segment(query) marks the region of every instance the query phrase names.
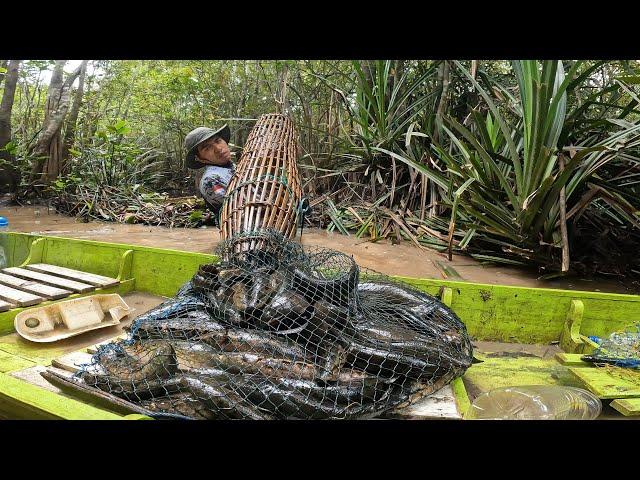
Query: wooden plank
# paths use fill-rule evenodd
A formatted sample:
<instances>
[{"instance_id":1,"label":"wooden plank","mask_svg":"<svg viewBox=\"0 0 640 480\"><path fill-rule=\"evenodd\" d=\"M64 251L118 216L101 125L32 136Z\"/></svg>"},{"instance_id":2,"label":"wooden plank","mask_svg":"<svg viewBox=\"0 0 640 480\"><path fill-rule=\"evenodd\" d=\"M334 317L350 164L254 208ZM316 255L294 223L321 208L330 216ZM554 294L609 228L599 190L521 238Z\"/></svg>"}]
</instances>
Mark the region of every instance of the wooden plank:
<instances>
[{"instance_id":1,"label":"wooden plank","mask_svg":"<svg viewBox=\"0 0 640 480\"><path fill-rule=\"evenodd\" d=\"M588 389L602 399L610 399L640 397L640 372L633 371L629 369L618 367L608 366L595 368L570 367L569 371L582 382L585 384Z\"/></svg>"},{"instance_id":2,"label":"wooden plank","mask_svg":"<svg viewBox=\"0 0 640 480\"><path fill-rule=\"evenodd\" d=\"M43 302L45 299L41 297L19 290L4 285L0 285L0 299L11 303L21 307L29 306L37 304Z\"/></svg>"},{"instance_id":3,"label":"wooden plank","mask_svg":"<svg viewBox=\"0 0 640 480\"><path fill-rule=\"evenodd\" d=\"M41 282L46 284L71 290L75 292L82 293L88 292L96 288L92 285L91 285L75 281L33 271L17 267L11 267L1 270L4 272L20 277Z\"/></svg>"},{"instance_id":4,"label":"wooden plank","mask_svg":"<svg viewBox=\"0 0 640 480\"><path fill-rule=\"evenodd\" d=\"M82 419L91 420L122 419L122 417L110 412L70 398L59 395L45 389L41 388L9 375L0 373L0 415L14 419Z\"/></svg>"},{"instance_id":5,"label":"wooden plank","mask_svg":"<svg viewBox=\"0 0 640 480\"><path fill-rule=\"evenodd\" d=\"M462 419L461 415L458 411L453 390L450 384L445 386L432 394L417 401L413 404L399 410L397 410L388 415L390 417L408 419Z\"/></svg>"},{"instance_id":6,"label":"wooden plank","mask_svg":"<svg viewBox=\"0 0 640 480\"><path fill-rule=\"evenodd\" d=\"M88 353L80 351L75 351L52 360L52 366L75 373L80 370L80 365L88 364L91 363L92 355Z\"/></svg>"},{"instance_id":7,"label":"wooden plank","mask_svg":"<svg viewBox=\"0 0 640 480\"><path fill-rule=\"evenodd\" d=\"M0 312L3 312L17 307L16 305L0 300Z\"/></svg>"},{"instance_id":8,"label":"wooden plank","mask_svg":"<svg viewBox=\"0 0 640 480\"><path fill-rule=\"evenodd\" d=\"M128 415L133 414L145 415L145 418L151 418L152 412L133 403L127 401L107 392L91 387L82 382L72 378L72 374L56 368L49 368L41 374L46 380L54 385L67 394L75 397L86 405L94 405L99 408L104 408L122 415ZM136 416L126 418L138 419L142 417Z\"/></svg>"},{"instance_id":9,"label":"wooden plank","mask_svg":"<svg viewBox=\"0 0 640 480\"><path fill-rule=\"evenodd\" d=\"M630 399L617 399L611 402L610 406L621 413L626 416L640 416L640 398L634 398Z\"/></svg>"},{"instance_id":10,"label":"wooden plank","mask_svg":"<svg viewBox=\"0 0 640 480\"><path fill-rule=\"evenodd\" d=\"M583 361L581 358L584 354L560 353L556 353L555 356L556 360L563 365L567 366L584 367L592 367L595 365L592 363Z\"/></svg>"},{"instance_id":11,"label":"wooden plank","mask_svg":"<svg viewBox=\"0 0 640 480\"><path fill-rule=\"evenodd\" d=\"M580 336L580 330L584 312L584 303L580 300L571 300L570 308L560 337L560 346L565 352L574 353L582 353L583 342Z\"/></svg>"},{"instance_id":12,"label":"wooden plank","mask_svg":"<svg viewBox=\"0 0 640 480\"><path fill-rule=\"evenodd\" d=\"M12 372L8 374L13 377L24 381L30 384L37 386L55 393L61 393L61 390L50 383L40 373L47 370L47 368L52 369L52 367L47 367L43 365L35 365L35 366ZM60 369L55 369L56 371L63 372L71 377L74 374Z\"/></svg>"},{"instance_id":13,"label":"wooden plank","mask_svg":"<svg viewBox=\"0 0 640 480\"><path fill-rule=\"evenodd\" d=\"M32 270L47 274L52 274L61 277L79 281L99 287L106 287L116 285L120 282L117 279L81 271L59 266L40 263L36 264L25 265L26 268Z\"/></svg>"},{"instance_id":14,"label":"wooden plank","mask_svg":"<svg viewBox=\"0 0 640 480\"><path fill-rule=\"evenodd\" d=\"M23 291L41 296L41 297L53 300L63 298L74 292L47 285L40 284L30 280L27 280L2 273L0 273L0 283Z\"/></svg>"},{"instance_id":15,"label":"wooden plank","mask_svg":"<svg viewBox=\"0 0 640 480\"><path fill-rule=\"evenodd\" d=\"M35 365L35 362L10 353L6 352L0 350L0 373L6 373L27 368Z\"/></svg>"}]
</instances>

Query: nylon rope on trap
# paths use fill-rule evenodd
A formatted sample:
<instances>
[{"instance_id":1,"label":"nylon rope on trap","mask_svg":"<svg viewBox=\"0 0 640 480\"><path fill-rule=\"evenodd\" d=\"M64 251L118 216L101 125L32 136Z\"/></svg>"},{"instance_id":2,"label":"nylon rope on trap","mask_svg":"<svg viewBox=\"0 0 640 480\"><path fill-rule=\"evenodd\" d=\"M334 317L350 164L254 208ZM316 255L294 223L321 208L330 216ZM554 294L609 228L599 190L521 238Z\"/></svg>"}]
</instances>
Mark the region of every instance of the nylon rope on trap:
<instances>
[{"instance_id":1,"label":"nylon rope on trap","mask_svg":"<svg viewBox=\"0 0 640 480\"><path fill-rule=\"evenodd\" d=\"M243 251L261 247L261 243L245 243L238 234L258 232L264 229L280 232L285 238L291 238L295 236L300 204L302 196L301 184L297 167L298 151L297 136L293 122L287 116L280 114L267 114L261 116L249 134L235 173L229 184L220 215L221 236L223 240L237 239L236 250Z\"/></svg>"},{"instance_id":2,"label":"nylon rope on trap","mask_svg":"<svg viewBox=\"0 0 640 480\"><path fill-rule=\"evenodd\" d=\"M465 372L472 362L472 347L465 326L449 308L430 295L380 273L360 268L350 256L327 248L305 246L285 238L281 232L265 230L238 234L217 247L218 262L201 266L192 279L171 299L136 319L130 328L128 339L101 347L74 380L136 404L159 418L226 419L333 419L374 417L436 391ZM261 245L261 249L237 250L239 245Z\"/></svg>"}]
</instances>

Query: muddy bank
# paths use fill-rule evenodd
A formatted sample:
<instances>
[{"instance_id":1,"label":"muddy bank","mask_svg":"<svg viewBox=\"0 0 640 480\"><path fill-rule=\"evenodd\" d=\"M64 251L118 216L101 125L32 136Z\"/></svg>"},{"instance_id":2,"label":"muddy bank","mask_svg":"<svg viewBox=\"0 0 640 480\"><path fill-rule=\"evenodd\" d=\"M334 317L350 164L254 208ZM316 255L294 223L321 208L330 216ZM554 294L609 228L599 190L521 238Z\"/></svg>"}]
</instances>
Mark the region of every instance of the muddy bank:
<instances>
[{"instance_id":1,"label":"muddy bank","mask_svg":"<svg viewBox=\"0 0 640 480\"><path fill-rule=\"evenodd\" d=\"M456 272L463 281L531 287L598 291L616 293L639 293L639 286L619 279L590 279L568 278L540 281L536 272L509 266L487 266L469 257L454 255L452 262L448 261L446 255L432 250L420 250L408 242L394 246L388 241L373 243L365 240L317 229L304 229L301 243L332 248L353 256L358 264L387 274L427 278L448 278L457 281ZM206 253L211 253L220 239L218 229L213 227L199 228L171 228L140 225L118 224L95 221L83 223L73 218L58 214L46 206L32 207L5 207L0 208L0 215L8 218L10 231L158 247ZM444 267L454 268L446 273Z\"/></svg>"}]
</instances>

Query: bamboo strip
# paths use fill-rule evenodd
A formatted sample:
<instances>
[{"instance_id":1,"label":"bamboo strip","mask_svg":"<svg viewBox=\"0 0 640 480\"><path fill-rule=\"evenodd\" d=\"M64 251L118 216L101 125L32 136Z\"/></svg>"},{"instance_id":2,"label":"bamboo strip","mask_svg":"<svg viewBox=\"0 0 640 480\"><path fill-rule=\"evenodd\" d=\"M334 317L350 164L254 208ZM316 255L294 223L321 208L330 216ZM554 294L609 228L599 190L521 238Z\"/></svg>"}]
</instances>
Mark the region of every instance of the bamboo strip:
<instances>
[{"instance_id":1,"label":"bamboo strip","mask_svg":"<svg viewBox=\"0 0 640 480\"><path fill-rule=\"evenodd\" d=\"M296 235L297 209L301 196L301 185L296 162L298 157L297 135L293 123L288 117L278 114L269 114L261 116L249 135L234 175L228 189L228 194L221 213L221 236L224 241L243 233L249 233L267 229L275 229L288 239ZM261 247L262 241L252 240L238 246L238 252Z\"/></svg>"}]
</instances>

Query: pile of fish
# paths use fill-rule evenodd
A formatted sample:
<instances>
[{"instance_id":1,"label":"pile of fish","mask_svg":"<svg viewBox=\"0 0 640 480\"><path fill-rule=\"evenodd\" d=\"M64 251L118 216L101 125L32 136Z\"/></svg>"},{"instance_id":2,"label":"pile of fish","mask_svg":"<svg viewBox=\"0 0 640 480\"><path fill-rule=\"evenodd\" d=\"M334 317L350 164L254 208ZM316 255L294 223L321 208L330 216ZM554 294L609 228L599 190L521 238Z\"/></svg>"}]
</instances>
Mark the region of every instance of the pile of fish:
<instances>
[{"instance_id":1,"label":"pile of fish","mask_svg":"<svg viewBox=\"0 0 640 480\"><path fill-rule=\"evenodd\" d=\"M201 266L196 275L173 298L138 318L131 326L129 339L102 347L78 374L79 381L137 405L151 416L202 419L303 419L370 418L435 391L464 373L472 361L472 346L464 325L451 310L433 297L383 275L359 269L351 257L329 249L310 250L283 240L278 250L269 249L249 255L220 251L221 262Z\"/></svg>"}]
</instances>

